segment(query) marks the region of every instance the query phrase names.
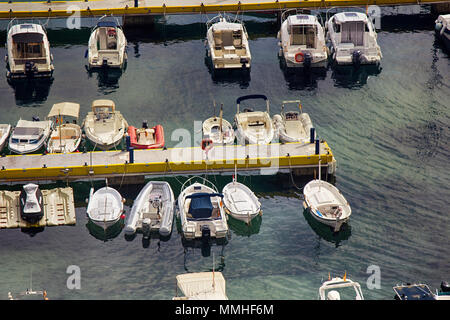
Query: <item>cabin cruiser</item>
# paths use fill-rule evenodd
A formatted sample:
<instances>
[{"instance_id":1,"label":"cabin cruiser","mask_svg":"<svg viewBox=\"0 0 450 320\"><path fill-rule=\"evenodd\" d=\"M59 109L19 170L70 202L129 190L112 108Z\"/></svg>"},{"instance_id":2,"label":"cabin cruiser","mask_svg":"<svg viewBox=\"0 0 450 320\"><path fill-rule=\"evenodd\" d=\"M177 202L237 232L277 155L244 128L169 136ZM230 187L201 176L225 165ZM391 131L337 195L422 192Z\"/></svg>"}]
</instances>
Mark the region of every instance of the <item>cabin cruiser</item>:
<instances>
[{"instance_id":1,"label":"cabin cruiser","mask_svg":"<svg viewBox=\"0 0 450 320\"><path fill-rule=\"evenodd\" d=\"M115 68L122 68L127 59L126 49L127 43L124 33L118 22L111 20L103 20L104 17L97 22L96 26L92 29L88 44L88 49L87 58L88 56L89 69L102 67Z\"/></svg>"},{"instance_id":2,"label":"cabin cruiser","mask_svg":"<svg viewBox=\"0 0 450 320\"><path fill-rule=\"evenodd\" d=\"M144 121L141 128L137 128L133 126L129 126L127 132L130 138L130 146L137 149L154 149L163 148L165 143L163 125L156 125L149 129L147 121Z\"/></svg>"},{"instance_id":3,"label":"cabin cruiser","mask_svg":"<svg viewBox=\"0 0 450 320\"><path fill-rule=\"evenodd\" d=\"M231 124L227 120L223 119L223 105L222 105L219 113L219 117L215 116L209 118L204 121L202 125L202 129L203 139L211 139L212 143L217 144L233 144L235 139L234 129Z\"/></svg>"},{"instance_id":4,"label":"cabin cruiser","mask_svg":"<svg viewBox=\"0 0 450 320\"><path fill-rule=\"evenodd\" d=\"M12 151L11 152L18 154L23 154L36 152L40 150L45 146L50 135L52 130L52 121L48 120L40 121L35 117L35 121L31 121L25 120L20 119L10 135L8 148Z\"/></svg>"},{"instance_id":5,"label":"cabin cruiser","mask_svg":"<svg viewBox=\"0 0 450 320\"><path fill-rule=\"evenodd\" d=\"M248 95L237 98L237 112L234 119L234 124L237 130L236 134L241 144L267 144L271 142L274 137L274 129L272 120L270 116L269 99L264 95L257 94L253 95ZM240 102L251 99L263 99L266 103L266 111L255 111L250 108L244 108L242 113L240 110Z\"/></svg>"},{"instance_id":6,"label":"cabin cruiser","mask_svg":"<svg viewBox=\"0 0 450 320\"><path fill-rule=\"evenodd\" d=\"M295 67L326 67L328 59L327 50L324 31L316 16L298 13L298 9L292 9L283 12L281 16L281 27L277 37L279 39L280 53L284 60L288 68Z\"/></svg>"},{"instance_id":7,"label":"cabin cruiser","mask_svg":"<svg viewBox=\"0 0 450 320\"><path fill-rule=\"evenodd\" d=\"M381 50L377 42L377 34L371 21L366 14L359 12L342 12L334 15L327 21L325 27L327 31L326 39L330 48L330 55L337 65L351 65L358 66L364 64L379 64L382 58Z\"/></svg>"},{"instance_id":8,"label":"cabin cruiser","mask_svg":"<svg viewBox=\"0 0 450 320\"><path fill-rule=\"evenodd\" d=\"M112 100L102 99L92 101L92 110L87 115L84 121L83 126L87 137L94 147L98 147L102 150L108 150L117 146L122 140L128 127L128 123L120 112L116 110L115 104Z\"/></svg>"},{"instance_id":9,"label":"cabin cruiser","mask_svg":"<svg viewBox=\"0 0 450 320\"><path fill-rule=\"evenodd\" d=\"M436 21L435 22L435 30L437 35L443 42L448 51L450 51L450 14L445 14L447 15L439 15Z\"/></svg>"},{"instance_id":10,"label":"cabin cruiser","mask_svg":"<svg viewBox=\"0 0 450 320\"><path fill-rule=\"evenodd\" d=\"M81 142L82 134L81 128L77 123L80 107L79 103L64 102L60 103L54 104L47 117L54 120L55 125L47 145L47 151L50 153L68 153L76 151ZM67 121L64 124L64 117L73 118L71 123Z\"/></svg>"},{"instance_id":11,"label":"cabin cruiser","mask_svg":"<svg viewBox=\"0 0 450 320\"><path fill-rule=\"evenodd\" d=\"M206 38L207 53L211 60L214 69L240 69L249 70L251 66L251 56L248 41L248 35L243 23L237 19L233 22L224 15L219 15L207 21L207 40Z\"/></svg>"},{"instance_id":12,"label":"cabin cruiser","mask_svg":"<svg viewBox=\"0 0 450 320\"><path fill-rule=\"evenodd\" d=\"M351 298L354 300L364 300L364 299L360 284L351 280L347 278L345 273L344 278L338 277L329 277L327 281L325 281L319 289L319 300L347 300Z\"/></svg>"},{"instance_id":13,"label":"cabin cruiser","mask_svg":"<svg viewBox=\"0 0 450 320\"><path fill-rule=\"evenodd\" d=\"M275 130L278 135L280 142L284 143L289 142L300 142L307 143L311 142L311 133L312 123L310 118L307 113L303 113L301 104L300 100L294 100L290 101L283 101L281 113L274 115L273 120ZM293 104L293 103L298 105L300 112L296 111L289 111L285 112L284 108L286 104Z\"/></svg>"},{"instance_id":14,"label":"cabin cruiser","mask_svg":"<svg viewBox=\"0 0 450 320\"><path fill-rule=\"evenodd\" d=\"M30 183L24 186L20 194L19 203L21 218L26 221L30 223L34 224L41 220L44 215L44 207L43 196L39 186L35 184Z\"/></svg>"},{"instance_id":15,"label":"cabin cruiser","mask_svg":"<svg viewBox=\"0 0 450 320\"><path fill-rule=\"evenodd\" d=\"M43 26L39 24L29 23L10 25L14 20L8 25L7 38L7 55L5 59L7 63L7 77L13 79L21 78L44 77L51 77L54 70L53 62L53 57L50 52L50 46L46 32Z\"/></svg>"},{"instance_id":16,"label":"cabin cruiser","mask_svg":"<svg viewBox=\"0 0 450 320\"><path fill-rule=\"evenodd\" d=\"M7 141L11 131L11 125L9 124L0 124L0 152L2 151Z\"/></svg>"},{"instance_id":17,"label":"cabin cruiser","mask_svg":"<svg viewBox=\"0 0 450 320\"><path fill-rule=\"evenodd\" d=\"M90 220L97 225L105 230L113 226L117 222L121 219L123 211L123 199L119 192L113 188L106 186L101 188L94 192L94 188L91 188L89 197L88 202L87 210L87 214Z\"/></svg>"}]
</instances>

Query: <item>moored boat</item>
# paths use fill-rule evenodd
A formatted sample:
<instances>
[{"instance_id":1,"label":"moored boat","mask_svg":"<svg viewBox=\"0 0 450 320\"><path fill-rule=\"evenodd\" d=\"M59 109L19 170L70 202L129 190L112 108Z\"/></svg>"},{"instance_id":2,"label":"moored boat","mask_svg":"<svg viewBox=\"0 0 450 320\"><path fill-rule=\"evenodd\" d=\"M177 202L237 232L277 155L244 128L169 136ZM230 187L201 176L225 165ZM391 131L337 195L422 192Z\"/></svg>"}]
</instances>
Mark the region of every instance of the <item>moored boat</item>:
<instances>
[{"instance_id":1,"label":"moored boat","mask_svg":"<svg viewBox=\"0 0 450 320\"><path fill-rule=\"evenodd\" d=\"M44 214L44 207L43 196L39 186L35 184L29 183L30 184L24 185L19 197L19 203L21 218L26 221L32 224L36 223L43 218Z\"/></svg>"},{"instance_id":2,"label":"moored boat","mask_svg":"<svg viewBox=\"0 0 450 320\"><path fill-rule=\"evenodd\" d=\"M11 125L9 124L0 124L0 152L2 151L5 146L11 131Z\"/></svg>"},{"instance_id":3,"label":"moored boat","mask_svg":"<svg viewBox=\"0 0 450 320\"><path fill-rule=\"evenodd\" d=\"M323 283L319 289L319 300L347 300L351 299L356 300L365 300L359 283L347 278L346 274L342 277L329 277L328 280Z\"/></svg>"},{"instance_id":4,"label":"moored boat","mask_svg":"<svg viewBox=\"0 0 450 320\"><path fill-rule=\"evenodd\" d=\"M450 52L450 14L445 14L447 15L439 15L435 22L435 28L436 34L438 37L444 44L447 50Z\"/></svg>"},{"instance_id":5,"label":"moored boat","mask_svg":"<svg viewBox=\"0 0 450 320\"><path fill-rule=\"evenodd\" d=\"M123 199L119 192L113 188L106 186L101 188L94 192L94 188L91 188L89 197L88 202L87 210L87 214L90 220L97 225L105 230L111 227L116 223L122 218L123 208Z\"/></svg>"},{"instance_id":6,"label":"moored boat","mask_svg":"<svg viewBox=\"0 0 450 320\"><path fill-rule=\"evenodd\" d=\"M295 100L291 101L283 101L281 113L274 115L273 120L275 130L281 142L301 142L306 143L310 142L311 134L312 123L310 118L308 114L303 112L300 100ZM284 106L290 103L294 103L298 104L300 112L296 111L284 111Z\"/></svg>"},{"instance_id":7,"label":"moored boat","mask_svg":"<svg viewBox=\"0 0 450 320\"><path fill-rule=\"evenodd\" d=\"M147 122L145 121L142 126L142 128L137 128L133 126L129 126L127 131L130 138L130 145L137 149L154 149L163 148L165 143L163 125L157 125L149 129Z\"/></svg>"},{"instance_id":8,"label":"moored boat","mask_svg":"<svg viewBox=\"0 0 450 320\"><path fill-rule=\"evenodd\" d=\"M36 119L36 121L32 121L24 120L20 119L10 135L9 142L8 146L11 152L19 154L33 153L45 148L45 146L50 135L52 130L52 122L49 120L40 121Z\"/></svg>"},{"instance_id":9,"label":"moored boat","mask_svg":"<svg viewBox=\"0 0 450 320\"><path fill-rule=\"evenodd\" d=\"M173 300L228 300L226 293L226 282L221 272L199 272L197 273L189 273L178 275L176 276L177 284L177 292ZM178 288L180 289L184 296L178 296Z\"/></svg>"},{"instance_id":10,"label":"moored boat","mask_svg":"<svg viewBox=\"0 0 450 320\"><path fill-rule=\"evenodd\" d=\"M207 119L203 122L202 127L202 133L204 139L211 139L212 143L217 144L233 144L235 139L234 131L232 126L227 120L223 119L223 107L222 105L219 113L219 117L215 116Z\"/></svg>"}]
</instances>

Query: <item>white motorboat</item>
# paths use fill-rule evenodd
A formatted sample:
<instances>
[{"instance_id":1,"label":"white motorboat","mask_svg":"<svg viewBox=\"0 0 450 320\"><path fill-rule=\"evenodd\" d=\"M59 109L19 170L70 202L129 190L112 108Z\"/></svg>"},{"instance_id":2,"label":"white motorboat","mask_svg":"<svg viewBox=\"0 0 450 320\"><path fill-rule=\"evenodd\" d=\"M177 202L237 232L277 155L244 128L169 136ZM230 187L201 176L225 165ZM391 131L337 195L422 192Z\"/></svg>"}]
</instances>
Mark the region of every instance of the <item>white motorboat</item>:
<instances>
[{"instance_id":1,"label":"white motorboat","mask_svg":"<svg viewBox=\"0 0 450 320\"><path fill-rule=\"evenodd\" d=\"M210 182L203 178L194 176L187 180L183 185L178 200L178 215L181 222L182 232L185 239L190 240L198 238L207 241L211 236L217 239L226 237L228 233L228 226L222 200L223 195L218 192L216 187ZM203 183L193 182L197 179L201 179Z\"/></svg>"},{"instance_id":2,"label":"white motorboat","mask_svg":"<svg viewBox=\"0 0 450 320\"><path fill-rule=\"evenodd\" d=\"M234 218L242 221L248 224L256 217L261 213L261 204L256 196L248 187L243 184L236 181L236 176L234 176L233 181L229 183L223 188L222 192L224 196L223 200L225 207L225 211L229 214Z\"/></svg>"},{"instance_id":3,"label":"white motorboat","mask_svg":"<svg viewBox=\"0 0 450 320\"><path fill-rule=\"evenodd\" d=\"M364 299L360 284L349 279L347 279L346 274L342 277L344 278L338 277L330 278L322 284L322 285L319 289L319 299L322 300L364 300Z\"/></svg>"},{"instance_id":4,"label":"white motorboat","mask_svg":"<svg viewBox=\"0 0 450 320\"><path fill-rule=\"evenodd\" d=\"M14 78L47 77L52 77L54 69L53 62L53 57L50 52L50 46L45 29L42 25L33 23L13 24L14 18L8 26L7 35L7 56L4 58L7 63L7 78Z\"/></svg>"},{"instance_id":5,"label":"white motorboat","mask_svg":"<svg viewBox=\"0 0 450 320\"><path fill-rule=\"evenodd\" d=\"M285 142L298 142L309 143L311 139L311 129L313 126L310 118L308 114L303 112L300 100L293 100L291 101L283 101L281 113L274 115L273 120L275 131L278 135L280 141L284 143ZM284 108L286 104L290 104L293 103L298 104L300 112L295 111L291 111L285 112Z\"/></svg>"},{"instance_id":6,"label":"white motorboat","mask_svg":"<svg viewBox=\"0 0 450 320\"><path fill-rule=\"evenodd\" d=\"M94 148L98 147L103 150L107 150L115 147L120 144L126 132L128 124L119 110L117 112L115 104L112 100L99 99L92 102L92 110L87 115L84 121L83 125L86 136L94 146Z\"/></svg>"},{"instance_id":7,"label":"white motorboat","mask_svg":"<svg viewBox=\"0 0 450 320\"><path fill-rule=\"evenodd\" d=\"M292 9L283 12L281 16L281 27L278 35L280 50L280 56L283 57L287 67L326 67L328 59L327 50L324 31L316 16L307 14L302 14L298 9Z\"/></svg>"},{"instance_id":8,"label":"white motorboat","mask_svg":"<svg viewBox=\"0 0 450 320\"><path fill-rule=\"evenodd\" d=\"M207 54L211 59L214 69L240 69L249 70L251 66L251 57L248 39L248 35L243 23L236 18L234 21L224 15L221 14L207 21L207 40L206 38Z\"/></svg>"},{"instance_id":9,"label":"white motorboat","mask_svg":"<svg viewBox=\"0 0 450 320\"><path fill-rule=\"evenodd\" d=\"M47 145L47 151L50 153L68 153L76 151L81 142L82 134L81 128L77 123L80 106L78 103L66 102L54 104L48 115L48 119L52 119L55 124ZM71 124L67 120L64 124L64 117L74 118Z\"/></svg>"},{"instance_id":10,"label":"white motorboat","mask_svg":"<svg viewBox=\"0 0 450 320\"><path fill-rule=\"evenodd\" d=\"M11 125L9 124L0 124L0 152L2 151L5 146L11 131Z\"/></svg>"},{"instance_id":11,"label":"white motorboat","mask_svg":"<svg viewBox=\"0 0 450 320\"><path fill-rule=\"evenodd\" d=\"M148 234L153 231L159 231L160 235L165 236L170 236L172 229L175 201L174 195L169 183L162 181L149 181L140 192L133 204L124 229L125 235L134 235L138 229L144 234Z\"/></svg>"},{"instance_id":12,"label":"white motorboat","mask_svg":"<svg viewBox=\"0 0 450 320\"><path fill-rule=\"evenodd\" d=\"M107 16L103 16L97 23L96 26L92 29L88 44L88 53L87 53L89 68L97 68L101 67L116 68L122 68L127 59L126 49L127 41L123 31L117 20L118 19L102 20Z\"/></svg>"},{"instance_id":13,"label":"white motorboat","mask_svg":"<svg viewBox=\"0 0 450 320\"><path fill-rule=\"evenodd\" d=\"M236 134L238 137L238 141L242 144L268 144L274 139L274 129L272 119L270 118L269 99L264 95L257 94L253 95L248 95L237 98L237 112L234 119L234 123L237 130ZM250 108L246 108L240 113L240 102L251 99L263 99L266 103L266 111L254 111Z\"/></svg>"},{"instance_id":14,"label":"white motorboat","mask_svg":"<svg viewBox=\"0 0 450 320\"><path fill-rule=\"evenodd\" d=\"M333 227L335 232L338 232L343 224L349 221L351 213L351 207L340 191L333 185L320 179L320 161L319 159L319 179L315 179L309 182L304 186L303 191L304 200L303 205L317 221L329 226Z\"/></svg>"},{"instance_id":15,"label":"white motorboat","mask_svg":"<svg viewBox=\"0 0 450 320\"><path fill-rule=\"evenodd\" d=\"M32 121L24 120L20 119L10 135L8 148L14 153L21 154L31 153L38 151L45 146L50 135L52 130L52 121L48 120L40 121Z\"/></svg>"},{"instance_id":16,"label":"white motorboat","mask_svg":"<svg viewBox=\"0 0 450 320\"><path fill-rule=\"evenodd\" d=\"M334 15L327 21L325 27L327 31L326 39L330 48L330 55L337 65L354 65L356 66L364 64L379 64L382 58L381 50L377 42L377 34L371 20L367 16L365 13L357 12L342 12Z\"/></svg>"},{"instance_id":17,"label":"white motorboat","mask_svg":"<svg viewBox=\"0 0 450 320\"><path fill-rule=\"evenodd\" d=\"M38 185L30 183L26 185L24 185L19 197L19 201L20 213L22 219L32 224L36 223L43 218L44 214L44 208L43 195Z\"/></svg>"},{"instance_id":18,"label":"white motorboat","mask_svg":"<svg viewBox=\"0 0 450 320\"><path fill-rule=\"evenodd\" d=\"M91 188L89 197L88 202L87 210L87 214L90 220L97 225L105 230L112 226L120 220L123 212L123 199L119 192L113 188L106 186L101 188L94 192L94 188Z\"/></svg>"},{"instance_id":19,"label":"white motorboat","mask_svg":"<svg viewBox=\"0 0 450 320\"><path fill-rule=\"evenodd\" d=\"M226 293L226 282L221 272L200 272L196 273L188 273L176 276L177 284L177 293L173 300L228 300ZM184 295L185 296L178 296L178 287Z\"/></svg>"},{"instance_id":20,"label":"white motorboat","mask_svg":"<svg viewBox=\"0 0 450 320\"><path fill-rule=\"evenodd\" d=\"M223 106L221 106L219 117L215 116L207 119L203 122L202 127L203 138L205 139L210 138L214 144L233 144L235 139L234 130L231 124L227 120L223 119Z\"/></svg>"},{"instance_id":21,"label":"white motorboat","mask_svg":"<svg viewBox=\"0 0 450 320\"><path fill-rule=\"evenodd\" d=\"M435 30L437 35L443 42L446 48L450 51L450 14L445 14L447 15L439 15L436 21L435 22Z\"/></svg>"}]
</instances>

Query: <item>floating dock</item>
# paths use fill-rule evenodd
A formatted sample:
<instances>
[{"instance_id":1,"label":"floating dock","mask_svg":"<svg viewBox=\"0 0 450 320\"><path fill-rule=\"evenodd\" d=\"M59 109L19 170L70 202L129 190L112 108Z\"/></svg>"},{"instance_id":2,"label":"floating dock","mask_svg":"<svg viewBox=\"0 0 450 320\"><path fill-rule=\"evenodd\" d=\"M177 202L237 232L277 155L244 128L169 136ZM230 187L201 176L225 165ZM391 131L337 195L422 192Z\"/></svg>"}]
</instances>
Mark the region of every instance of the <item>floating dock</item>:
<instances>
[{"instance_id":1,"label":"floating dock","mask_svg":"<svg viewBox=\"0 0 450 320\"><path fill-rule=\"evenodd\" d=\"M76 223L74 200L72 188L68 187L66 188L57 188L49 190L41 190L43 195L44 216L42 218L39 222L32 224L22 219L20 213L19 201L20 197L20 191L10 191L0 190L0 229L11 228L32 228L49 226L72 225Z\"/></svg>"},{"instance_id":2,"label":"floating dock","mask_svg":"<svg viewBox=\"0 0 450 320\"><path fill-rule=\"evenodd\" d=\"M318 167L320 158L322 168L327 174L334 175L336 168L336 160L326 141L318 141L314 143L274 143L262 145L235 145L215 146L207 152L198 147L121 151L98 151L82 153L34 155L13 155L0 157L0 182L49 181L63 180L67 181L114 177L121 179L132 176L161 175L181 175L230 172L236 171L250 171L259 170L259 174L274 174L281 170L286 169L292 170L295 175L313 174Z\"/></svg>"}]
</instances>

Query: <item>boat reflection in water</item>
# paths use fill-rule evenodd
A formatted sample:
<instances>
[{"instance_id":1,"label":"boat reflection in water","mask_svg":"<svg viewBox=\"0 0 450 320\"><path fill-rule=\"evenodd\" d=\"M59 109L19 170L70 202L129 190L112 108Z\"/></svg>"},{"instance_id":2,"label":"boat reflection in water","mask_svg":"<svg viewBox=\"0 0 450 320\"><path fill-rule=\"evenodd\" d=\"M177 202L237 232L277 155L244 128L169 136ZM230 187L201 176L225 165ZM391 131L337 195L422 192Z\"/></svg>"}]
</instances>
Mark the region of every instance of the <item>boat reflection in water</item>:
<instances>
[{"instance_id":1,"label":"boat reflection in water","mask_svg":"<svg viewBox=\"0 0 450 320\"><path fill-rule=\"evenodd\" d=\"M142 247L145 248L149 248L152 239L154 240L158 240L157 246L160 247L160 243L169 241L171 238L172 232L167 236L161 236L158 230L147 232L143 232L142 229L137 229L137 230L134 234L130 235L126 234L124 236L126 241L133 241L137 236L137 234L142 234Z\"/></svg>"},{"instance_id":2,"label":"boat reflection in water","mask_svg":"<svg viewBox=\"0 0 450 320\"><path fill-rule=\"evenodd\" d=\"M375 65L362 65L358 67L350 66L338 66L336 65L332 67L332 73L331 77L334 81L335 87L350 88L356 88L364 86L367 82L368 76L376 76L381 73L382 67Z\"/></svg>"},{"instance_id":3,"label":"boat reflection in water","mask_svg":"<svg viewBox=\"0 0 450 320\"><path fill-rule=\"evenodd\" d=\"M215 70L212 66L211 59L205 56L205 63L211 76L211 78L214 84L239 84L240 89L244 89L248 87L251 79L250 75L250 71L246 70L236 69L225 69Z\"/></svg>"},{"instance_id":4,"label":"boat reflection in water","mask_svg":"<svg viewBox=\"0 0 450 320\"><path fill-rule=\"evenodd\" d=\"M315 233L321 238L331 243L335 244L336 248L340 246L342 241L348 240L351 235L351 226L347 223L342 226L339 232L334 232L333 228L329 226L323 224L319 222L311 216L307 209L303 210L303 214L306 220Z\"/></svg>"},{"instance_id":5,"label":"boat reflection in water","mask_svg":"<svg viewBox=\"0 0 450 320\"><path fill-rule=\"evenodd\" d=\"M251 220L249 224L247 224L243 221L236 219L229 215L228 216L228 225L231 230L238 236L241 236L250 237L251 235L258 234L260 230L260 228L262 221L262 216L260 215L256 216L255 218Z\"/></svg>"},{"instance_id":6,"label":"boat reflection in water","mask_svg":"<svg viewBox=\"0 0 450 320\"><path fill-rule=\"evenodd\" d=\"M48 78L36 79L33 78L27 79L8 79L8 84L14 89L15 95L16 104L20 106L32 103L38 103L46 101L49 94L50 88L53 83L53 77Z\"/></svg>"},{"instance_id":7,"label":"boat reflection in water","mask_svg":"<svg viewBox=\"0 0 450 320\"><path fill-rule=\"evenodd\" d=\"M286 82L288 86L289 90L296 90L313 89L317 88L317 84L318 80L325 80L327 73L327 68L323 67L317 68L299 68L287 67L284 59L279 57L280 68L282 71Z\"/></svg>"},{"instance_id":8,"label":"boat reflection in water","mask_svg":"<svg viewBox=\"0 0 450 320\"><path fill-rule=\"evenodd\" d=\"M97 77L98 85L99 89L115 89L119 88L119 80L126 68L127 63L125 62L124 69L100 68L92 70L89 70L87 66L86 67L88 75L88 78L92 78L94 75Z\"/></svg>"},{"instance_id":9,"label":"boat reflection in water","mask_svg":"<svg viewBox=\"0 0 450 320\"><path fill-rule=\"evenodd\" d=\"M91 235L97 239L105 242L113 239L117 237L121 232L124 226L124 219L119 219L116 223L109 227L105 229L96 224L89 219L87 225L86 223L86 227Z\"/></svg>"},{"instance_id":10,"label":"boat reflection in water","mask_svg":"<svg viewBox=\"0 0 450 320\"><path fill-rule=\"evenodd\" d=\"M213 240L209 246L205 246L200 239L192 240L187 240L182 237L182 244L184 248L184 267L185 271L190 272L198 272L200 268L204 268L205 262L208 267L208 271L213 271L210 267L210 257L212 257L214 262L214 271L219 271L223 271L225 267L225 258L224 254L225 248L229 241L225 239L220 239L219 241ZM199 259L197 253L200 249L202 257L209 259ZM218 256L220 257L220 262L217 262ZM191 268L187 267L190 263ZM213 247L212 244L216 244ZM213 252L211 255L211 250Z\"/></svg>"}]
</instances>

